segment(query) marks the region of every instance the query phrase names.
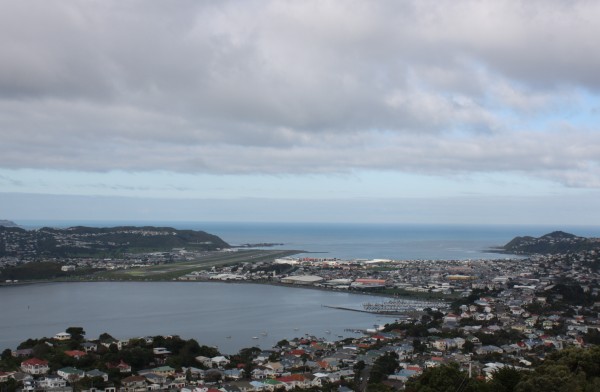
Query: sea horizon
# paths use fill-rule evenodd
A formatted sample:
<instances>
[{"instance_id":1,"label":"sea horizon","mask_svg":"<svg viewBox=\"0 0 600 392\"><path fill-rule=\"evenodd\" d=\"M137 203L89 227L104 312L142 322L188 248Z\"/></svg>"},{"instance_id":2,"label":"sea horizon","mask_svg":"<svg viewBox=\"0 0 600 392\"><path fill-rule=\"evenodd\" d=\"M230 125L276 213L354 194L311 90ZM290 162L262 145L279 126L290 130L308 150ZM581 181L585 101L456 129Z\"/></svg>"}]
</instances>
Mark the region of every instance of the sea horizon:
<instances>
[{"instance_id":1,"label":"sea horizon","mask_svg":"<svg viewBox=\"0 0 600 392\"><path fill-rule=\"evenodd\" d=\"M57 227L62 228L76 226L105 227L126 226L150 226L171 227L182 230L201 230L218 236L231 245L269 243L282 244L271 247L275 249L291 249L305 251L307 256L348 259L370 259L377 258L390 259L433 260L502 259L516 256L493 252L494 248L502 246L517 236L539 236L555 231L565 231L579 236L592 237L600 237L600 226L568 225L446 224L366 223L286 222L218 222L135 220L22 220L14 222L27 229L35 229L43 227Z\"/></svg>"}]
</instances>

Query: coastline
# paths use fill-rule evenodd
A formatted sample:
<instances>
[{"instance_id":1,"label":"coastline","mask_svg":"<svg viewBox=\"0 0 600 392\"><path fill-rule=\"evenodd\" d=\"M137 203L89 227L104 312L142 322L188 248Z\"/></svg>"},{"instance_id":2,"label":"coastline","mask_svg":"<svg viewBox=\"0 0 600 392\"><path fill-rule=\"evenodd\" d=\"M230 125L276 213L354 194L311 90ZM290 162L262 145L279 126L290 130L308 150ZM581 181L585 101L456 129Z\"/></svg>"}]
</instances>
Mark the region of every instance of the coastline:
<instances>
[{"instance_id":1,"label":"coastline","mask_svg":"<svg viewBox=\"0 0 600 392\"><path fill-rule=\"evenodd\" d=\"M313 290L323 292L343 293L353 295L367 296L386 299L429 300L434 300L449 303L452 299L437 298L433 299L415 292L414 295L395 295L384 293L350 290L345 290L332 288L303 285L293 285L276 282L261 281L222 281L200 280L191 281L181 280L154 280L150 281L136 280L111 280L107 279L97 280L54 280L32 281L26 281L14 283L0 283L0 289L3 287L33 285L69 283L140 283L180 283L191 284L195 283L206 284L252 285L262 285L287 288ZM404 314L404 312L389 314L345 307L338 307L322 304L322 306L334 309L358 312L384 316L399 316Z\"/></svg>"}]
</instances>

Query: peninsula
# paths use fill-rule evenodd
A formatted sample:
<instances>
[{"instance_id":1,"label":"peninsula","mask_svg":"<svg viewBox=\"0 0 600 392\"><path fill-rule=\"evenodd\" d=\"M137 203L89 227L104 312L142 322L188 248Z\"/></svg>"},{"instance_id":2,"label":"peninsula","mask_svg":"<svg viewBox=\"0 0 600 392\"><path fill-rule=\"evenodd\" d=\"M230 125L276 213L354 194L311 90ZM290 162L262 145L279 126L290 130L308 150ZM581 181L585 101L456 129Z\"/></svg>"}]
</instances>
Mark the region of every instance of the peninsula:
<instances>
[{"instance_id":1,"label":"peninsula","mask_svg":"<svg viewBox=\"0 0 600 392\"><path fill-rule=\"evenodd\" d=\"M539 237L525 236L521 237L517 237L498 249L503 253L531 255L532 254L550 254L573 253L583 251L587 251L600 250L600 238L590 238L582 237L561 231L555 231Z\"/></svg>"},{"instance_id":2,"label":"peninsula","mask_svg":"<svg viewBox=\"0 0 600 392\"><path fill-rule=\"evenodd\" d=\"M35 230L27 230L17 227L0 225L0 257L9 256L37 260L47 257L88 257L103 258L119 256L125 253L160 252L182 247L195 250L210 251L229 248L229 244L217 236L203 231L180 230L169 227L142 226L144 227L124 226L108 228L99 228L80 226L65 228L55 228L45 227Z\"/></svg>"}]
</instances>

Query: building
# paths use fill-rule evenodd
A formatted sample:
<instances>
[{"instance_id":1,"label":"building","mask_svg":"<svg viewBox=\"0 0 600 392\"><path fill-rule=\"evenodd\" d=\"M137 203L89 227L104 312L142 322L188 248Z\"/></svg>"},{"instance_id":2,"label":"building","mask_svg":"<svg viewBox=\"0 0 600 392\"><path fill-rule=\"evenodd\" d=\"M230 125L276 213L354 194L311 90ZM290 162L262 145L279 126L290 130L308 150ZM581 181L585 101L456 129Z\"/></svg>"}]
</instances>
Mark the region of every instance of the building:
<instances>
[{"instance_id":1,"label":"building","mask_svg":"<svg viewBox=\"0 0 600 392\"><path fill-rule=\"evenodd\" d=\"M26 360L21 363L21 370L26 373L34 375L46 374L49 370L48 361L35 358L30 359Z\"/></svg>"},{"instance_id":2,"label":"building","mask_svg":"<svg viewBox=\"0 0 600 392\"><path fill-rule=\"evenodd\" d=\"M58 340L63 341L71 339L71 334L70 334L66 332L59 332L61 333L57 333L54 337L54 339Z\"/></svg>"},{"instance_id":3,"label":"building","mask_svg":"<svg viewBox=\"0 0 600 392\"><path fill-rule=\"evenodd\" d=\"M298 276L289 276L281 279L282 284L283 283L301 285L310 285L321 282L324 280L322 277L311 275L300 275Z\"/></svg>"}]
</instances>

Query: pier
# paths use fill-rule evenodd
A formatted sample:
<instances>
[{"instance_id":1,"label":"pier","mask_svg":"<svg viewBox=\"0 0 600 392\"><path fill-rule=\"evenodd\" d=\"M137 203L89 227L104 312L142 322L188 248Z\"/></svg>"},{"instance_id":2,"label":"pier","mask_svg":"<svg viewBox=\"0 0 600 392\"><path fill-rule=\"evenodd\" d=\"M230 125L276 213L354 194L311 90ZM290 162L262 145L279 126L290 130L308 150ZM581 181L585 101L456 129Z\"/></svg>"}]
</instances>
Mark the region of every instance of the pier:
<instances>
[{"instance_id":1,"label":"pier","mask_svg":"<svg viewBox=\"0 0 600 392\"><path fill-rule=\"evenodd\" d=\"M401 299L394 299L385 302L373 303L363 303L362 305L364 310L371 313L392 314L401 314L413 311L421 311L427 308L437 309L448 308L448 303L437 301L439 302Z\"/></svg>"}]
</instances>

